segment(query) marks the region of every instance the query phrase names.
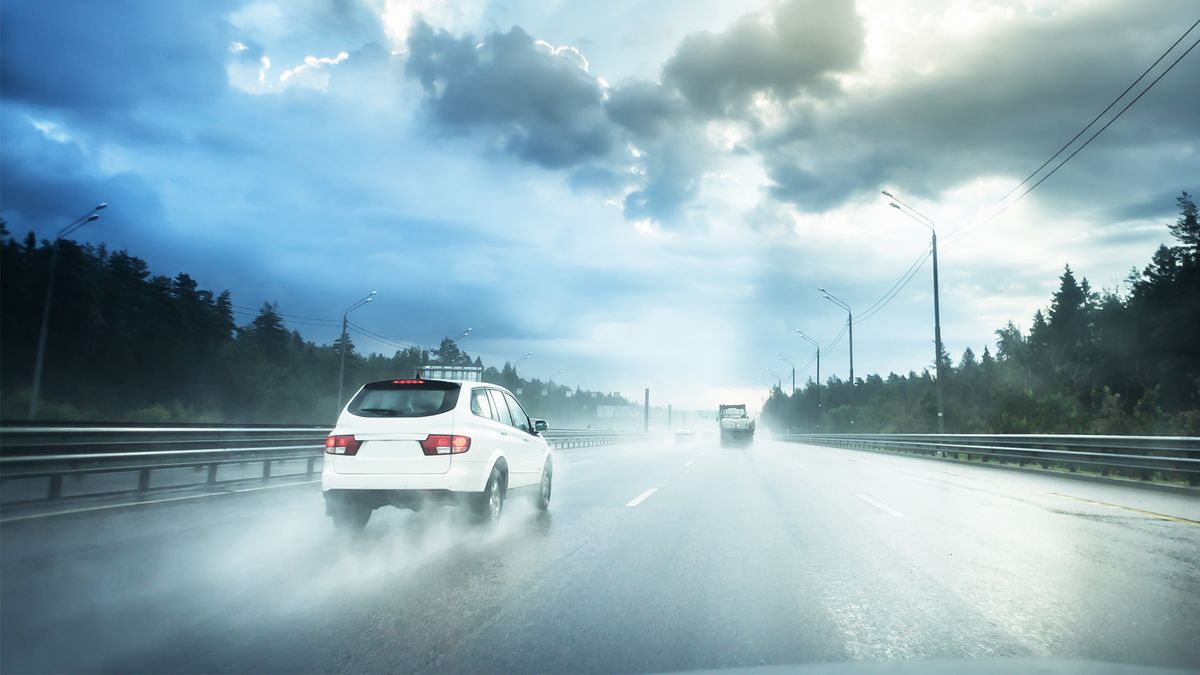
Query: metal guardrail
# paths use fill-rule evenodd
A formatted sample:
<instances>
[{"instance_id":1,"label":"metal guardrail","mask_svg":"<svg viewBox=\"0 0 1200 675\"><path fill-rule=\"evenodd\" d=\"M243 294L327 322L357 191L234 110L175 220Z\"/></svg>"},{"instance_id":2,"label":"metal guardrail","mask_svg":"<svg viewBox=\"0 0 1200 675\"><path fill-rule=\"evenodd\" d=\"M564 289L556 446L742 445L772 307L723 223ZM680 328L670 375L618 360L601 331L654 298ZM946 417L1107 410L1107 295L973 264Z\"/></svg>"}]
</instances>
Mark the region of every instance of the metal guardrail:
<instances>
[{"instance_id":1,"label":"metal guardrail","mask_svg":"<svg viewBox=\"0 0 1200 675\"><path fill-rule=\"evenodd\" d=\"M194 485L244 482L289 476L312 478L319 470L316 464L324 458L324 442L330 428L322 426L218 426L184 425L165 427L134 425L15 426L0 428L0 483L4 483L3 503L130 492L145 493L153 490ZM612 445L641 437L639 433L584 430L551 430L542 434L554 449L568 449ZM175 470L168 480L152 481L156 474L161 478L164 470ZM19 480L25 489L13 490ZM85 482L85 476L97 477Z\"/></svg>"},{"instance_id":2,"label":"metal guardrail","mask_svg":"<svg viewBox=\"0 0 1200 675\"><path fill-rule=\"evenodd\" d=\"M999 463L1047 469L1060 468L1074 473L1082 469L1095 471L1105 476L1117 476L1148 481L1160 477L1170 480L1185 481L1192 486L1200 485L1200 437L1079 435L1034 435L1030 434L1002 435L969 434L961 435L881 434L782 434L781 440L826 446L960 459L985 463Z\"/></svg>"}]
</instances>

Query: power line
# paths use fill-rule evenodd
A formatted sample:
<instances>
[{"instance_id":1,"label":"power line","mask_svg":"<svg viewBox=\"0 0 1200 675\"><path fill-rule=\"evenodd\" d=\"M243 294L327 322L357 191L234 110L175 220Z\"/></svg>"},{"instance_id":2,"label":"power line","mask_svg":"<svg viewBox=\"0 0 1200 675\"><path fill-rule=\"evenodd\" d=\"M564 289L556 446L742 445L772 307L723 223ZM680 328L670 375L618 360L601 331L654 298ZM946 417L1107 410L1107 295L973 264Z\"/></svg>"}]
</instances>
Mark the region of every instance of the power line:
<instances>
[{"instance_id":1,"label":"power line","mask_svg":"<svg viewBox=\"0 0 1200 675\"><path fill-rule=\"evenodd\" d=\"M426 349L417 345L400 340L387 337L369 330L353 322L347 322L349 326L354 328L366 336L396 346L406 349L411 348Z\"/></svg>"},{"instance_id":2,"label":"power line","mask_svg":"<svg viewBox=\"0 0 1200 675\"><path fill-rule=\"evenodd\" d=\"M1040 185L1074 157L1110 126L1135 104L1200 43L1199 39L1180 55L1153 80L1107 122L1046 174L1012 200L990 214L981 216L972 222L953 231L946 238L947 245L964 237L972 231L992 220L1020 201L1025 196ZM1071 145L1127 94L1195 29L1200 23L1199 18L1149 67L1098 115L1052 156L1016 186L984 211L984 213L1001 205L1014 192L1029 181Z\"/></svg>"},{"instance_id":3,"label":"power line","mask_svg":"<svg viewBox=\"0 0 1200 675\"><path fill-rule=\"evenodd\" d=\"M830 352L840 344L841 339L846 333L849 327L849 323L845 323L847 324L843 324L842 329L834 339L825 349L826 352Z\"/></svg>"},{"instance_id":4,"label":"power line","mask_svg":"<svg viewBox=\"0 0 1200 675\"><path fill-rule=\"evenodd\" d=\"M872 318L884 309L911 281L923 267L924 262L930 257L931 253L927 250L909 270L903 278L894 285L888 297L872 311L866 312L859 317L854 323L858 325Z\"/></svg>"},{"instance_id":5,"label":"power line","mask_svg":"<svg viewBox=\"0 0 1200 675\"><path fill-rule=\"evenodd\" d=\"M311 317L289 314L273 310L278 316L301 320L320 322L335 326L341 323L336 319L315 317ZM231 303L231 306L242 310L257 313L261 312L261 308L252 308Z\"/></svg>"}]
</instances>

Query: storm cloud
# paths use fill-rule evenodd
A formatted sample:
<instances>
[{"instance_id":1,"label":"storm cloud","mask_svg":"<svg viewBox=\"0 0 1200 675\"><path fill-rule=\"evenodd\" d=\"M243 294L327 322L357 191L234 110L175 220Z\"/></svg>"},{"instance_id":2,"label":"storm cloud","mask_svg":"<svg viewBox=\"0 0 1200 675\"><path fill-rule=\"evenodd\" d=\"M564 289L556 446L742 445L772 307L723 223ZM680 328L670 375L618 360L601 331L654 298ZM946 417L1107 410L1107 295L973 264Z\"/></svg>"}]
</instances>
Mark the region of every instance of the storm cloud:
<instances>
[{"instance_id":1,"label":"storm cloud","mask_svg":"<svg viewBox=\"0 0 1200 675\"><path fill-rule=\"evenodd\" d=\"M602 107L603 89L596 79L587 74L569 54L557 53L551 47L538 45L522 28L515 27L505 33L491 33L479 44L471 36L457 37L423 23L416 26L409 38L407 72L419 80L426 94L431 117L440 128L451 133L483 132L497 137L502 148L520 158L548 168L570 167L608 155L614 144L613 129L604 116Z\"/></svg>"},{"instance_id":2,"label":"storm cloud","mask_svg":"<svg viewBox=\"0 0 1200 675\"><path fill-rule=\"evenodd\" d=\"M764 94L778 101L787 101L806 91L824 94L837 88L831 73L852 71L858 64L863 46L864 30L852 0L792 0L778 4L771 13L745 16L721 33L701 32L684 38L673 57L663 66L663 80L678 89L692 106L710 116L742 116L753 103L755 95Z\"/></svg>"}]
</instances>

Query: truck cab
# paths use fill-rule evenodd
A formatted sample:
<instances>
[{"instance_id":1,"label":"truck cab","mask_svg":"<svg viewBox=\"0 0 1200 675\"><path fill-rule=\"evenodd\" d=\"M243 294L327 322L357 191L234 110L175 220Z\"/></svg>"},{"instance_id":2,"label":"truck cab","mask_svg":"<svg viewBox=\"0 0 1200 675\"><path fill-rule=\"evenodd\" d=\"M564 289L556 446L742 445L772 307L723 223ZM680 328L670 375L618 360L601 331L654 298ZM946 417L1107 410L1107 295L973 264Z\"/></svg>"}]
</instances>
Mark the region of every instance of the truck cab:
<instances>
[{"instance_id":1,"label":"truck cab","mask_svg":"<svg viewBox=\"0 0 1200 675\"><path fill-rule=\"evenodd\" d=\"M755 429L755 422L748 412L745 404L723 404L719 406L718 419L721 446L725 447L736 444L750 444L753 440Z\"/></svg>"}]
</instances>

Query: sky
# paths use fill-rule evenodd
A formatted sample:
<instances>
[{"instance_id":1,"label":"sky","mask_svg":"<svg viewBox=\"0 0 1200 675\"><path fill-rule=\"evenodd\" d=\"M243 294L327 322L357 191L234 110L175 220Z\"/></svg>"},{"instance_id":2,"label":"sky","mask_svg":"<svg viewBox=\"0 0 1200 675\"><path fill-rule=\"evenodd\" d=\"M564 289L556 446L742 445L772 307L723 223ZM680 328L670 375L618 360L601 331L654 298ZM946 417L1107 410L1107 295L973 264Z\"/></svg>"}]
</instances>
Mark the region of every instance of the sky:
<instances>
[{"instance_id":1,"label":"sky","mask_svg":"<svg viewBox=\"0 0 1200 675\"><path fill-rule=\"evenodd\" d=\"M933 364L932 269L927 260L885 306L867 313L929 248L929 230L888 205L885 188L927 216L938 227L942 341L956 361L967 346L979 354L1009 319L1027 329L1034 311L1047 305L1066 263L1097 288L1116 288L1167 239L1178 193L1200 189L1200 49L1188 55L1106 131L1029 195L982 223L1001 199L1116 97L1200 17L1195 0L930 0L899 3L881 0L686 1L189 0L120 2L9 0L0 5L0 212L17 237L32 229L45 238L102 200L111 206L76 238L131 250L160 274L190 273L206 288L231 291L242 323L269 301L310 341L331 342L344 309L374 289L375 300L350 315L355 324L387 341L355 333L358 349L391 353L397 343L428 346L471 329L460 346L496 366L532 352L521 373L639 398L648 386L656 403L697 409L737 400L758 404L774 371L786 380L814 377L813 348L794 331L802 330L822 344L821 375L847 377L846 313L816 290L822 286L855 309L854 374L919 371ZM1155 76L1200 36L1193 31L1151 76Z\"/></svg>"}]
</instances>

